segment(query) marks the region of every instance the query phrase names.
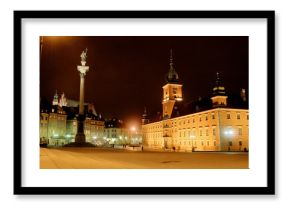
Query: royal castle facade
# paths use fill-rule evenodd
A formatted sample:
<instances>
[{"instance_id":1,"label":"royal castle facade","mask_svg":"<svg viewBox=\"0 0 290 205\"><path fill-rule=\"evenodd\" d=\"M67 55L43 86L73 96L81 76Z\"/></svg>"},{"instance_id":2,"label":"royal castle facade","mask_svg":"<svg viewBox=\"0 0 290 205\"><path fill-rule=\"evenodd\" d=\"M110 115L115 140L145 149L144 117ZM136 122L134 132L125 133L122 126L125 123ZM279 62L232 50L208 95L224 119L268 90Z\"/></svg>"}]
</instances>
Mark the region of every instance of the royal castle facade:
<instances>
[{"instance_id":1,"label":"royal castle facade","mask_svg":"<svg viewBox=\"0 0 290 205\"><path fill-rule=\"evenodd\" d=\"M171 53L170 62L170 68L166 78L166 84L163 86L162 115L158 121L150 122L146 112L144 112L142 119L143 146L148 149L157 150L164 150L190 152L195 151L249 151L249 129L248 125L249 121L249 117L248 106L234 106L234 104L228 104L228 97L224 87L221 82L219 74L217 72L217 78L210 101L210 105L205 109L201 109L195 104L186 112L182 112L182 108L181 104L183 103L182 86L180 82L179 77L173 65L173 59ZM240 98L242 103L246 101L245 90L242 88Z\"/></svg>"}]
</instances>

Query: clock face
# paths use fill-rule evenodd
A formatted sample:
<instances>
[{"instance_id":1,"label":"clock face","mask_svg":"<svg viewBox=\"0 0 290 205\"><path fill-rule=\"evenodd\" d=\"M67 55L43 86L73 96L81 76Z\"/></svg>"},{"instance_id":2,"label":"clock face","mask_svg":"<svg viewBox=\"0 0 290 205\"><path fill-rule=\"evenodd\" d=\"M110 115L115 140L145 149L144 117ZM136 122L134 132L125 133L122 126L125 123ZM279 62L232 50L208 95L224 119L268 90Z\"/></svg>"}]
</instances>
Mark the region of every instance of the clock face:
<instances>
[{"instance_id":1,"label":"clock face","mask_svg":"<svg viewBox=\"0 0 290 205\"><path fill-rule=\"evenodd\" d=\"M173 88L173 94L177 94L177 88Z\"/></svg>"}]
</instances>

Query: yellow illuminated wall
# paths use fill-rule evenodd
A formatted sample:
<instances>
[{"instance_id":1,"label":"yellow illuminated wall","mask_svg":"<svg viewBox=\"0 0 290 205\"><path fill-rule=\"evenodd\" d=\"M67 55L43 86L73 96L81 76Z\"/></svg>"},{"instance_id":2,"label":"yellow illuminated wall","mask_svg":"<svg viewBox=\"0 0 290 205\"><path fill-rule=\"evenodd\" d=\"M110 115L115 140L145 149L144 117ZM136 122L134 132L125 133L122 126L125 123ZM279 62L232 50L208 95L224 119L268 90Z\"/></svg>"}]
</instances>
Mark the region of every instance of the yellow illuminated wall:
<instances>
[{"instance_id":1,"label":"yellow illuminated wall","mask_svg":"<svg viewBox=\"0 0 290 205\"><path fill-rule=\"evenodd\" d=\"M163 86L163 102L162 100L163 108L163 118L165 117L170 118L173 110L174 105L176 101L181 101L183 100L182 95L182 85L180 84L165 84L167 85Z\"/></svg>"},{"instance_id":2,"label":"yellow illuminated wall","mask_svg":"<svg viewBox=\"0 0 290 205\"><path fill-rule=\"evenodd\" d=\"M150 149L159 149L177 151L248 151L248 139L249 135L248 120L248 109L216 108L215 108L210 110L179 117L148 124L142 126L143 138L143 145Z\"/></svg>"}]
</instances>

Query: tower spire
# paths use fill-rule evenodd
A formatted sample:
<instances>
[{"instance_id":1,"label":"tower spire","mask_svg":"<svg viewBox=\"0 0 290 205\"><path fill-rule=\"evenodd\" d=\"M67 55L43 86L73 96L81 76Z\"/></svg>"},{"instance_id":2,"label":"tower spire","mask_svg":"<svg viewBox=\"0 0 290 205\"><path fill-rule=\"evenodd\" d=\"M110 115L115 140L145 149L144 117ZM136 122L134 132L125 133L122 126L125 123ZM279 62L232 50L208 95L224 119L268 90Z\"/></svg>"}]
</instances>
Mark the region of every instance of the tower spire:
<instances>
[{"instance_id":1,"label":"tower spire","mask_svg":"<svg viewBox=\"0 0 290 205\"><path fill-rule=\"evenodd\" d=\"M58 105L58 96L57 89L56 91L53 98L52 105Z\"/></svg>"},{"instance_id":2,"label":"tower spire","mask_svg":"<svg viewBox=\"0 0 290 205\"><path fill-rule=\"evenodd\" d=\"M170 55L169 64L170 66L169 71L166 76L166 79L167 83L177 83L179 82L179 78L177 73L174 68L173 63L174 65L173 60L173 52L171 48L170 50Z\"/></svg>"},{"instance_id":3,"label":"tower spire","mask_svg":"<svg viewBox=\"0 0 290 205\"><path fill-rule=\"evenodd\" d=\"M221 81L220 74L218 71L216 74L216 83L214 87L213 88L213 97L210 99L212 99L213 107L222 107L227 105L227 98L225 90L225 88L222 84Z\"/></svg>"},{"instance_id":4,"label":"tower spire","mask_svg":"<svg viewBox=\"0 0 290 205\"><path fill-rule=\"evenodd\" d=\"M218 71L216 74L216 86L219 86L221 82L220 77L220 73Z\"/></svg>"},{"instance_id":5,"label":"tower spire","mask_svg":"<svg viewBox=\"0 0 290 205\"><path fill-rule=\"evenodd\" d=\"M173 68L173 52L171 47L170 52L170 68Z\"/></svg>"},{"instance_id":6,"label":"tower spire","mask_svg":"<svg viewBox=\"0 0 290 205\"><path fill-rule=\"evenodd\" d=\"M147 116L147 113L146 106L144 108L144 114L142 114Z\"/></svg>"},{"instance_id":7,"label":"tower spire","mask_svg":"<svg viewBox=\"0 0 290 205\"><path fill-rule=\"evenodd\" d=\"M149 120L148 120L146 107L144 107L144 112L142 116L142 125L149 123Z\"/></svg>"},{"instance_id":8,"label":"tower spire","mask_svg":"<svg viewBox=\"0 0 290 205\"><path fill-rule=\"evenodd\" d=\"M216 83L213 89L213 95L225 95L225 89L221 82L220 73L221 72L217 72L216 75L216 80L215 84Z\"/></svg>"}]
</instances>

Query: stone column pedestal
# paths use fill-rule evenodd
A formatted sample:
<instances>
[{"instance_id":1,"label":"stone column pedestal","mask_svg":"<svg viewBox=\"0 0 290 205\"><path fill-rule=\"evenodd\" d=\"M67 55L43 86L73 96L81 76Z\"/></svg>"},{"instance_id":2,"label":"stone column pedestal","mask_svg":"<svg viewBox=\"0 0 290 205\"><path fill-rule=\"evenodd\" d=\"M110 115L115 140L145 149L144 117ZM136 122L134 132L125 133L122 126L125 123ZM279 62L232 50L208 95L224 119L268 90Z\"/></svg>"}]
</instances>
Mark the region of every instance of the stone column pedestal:
<instances>
[{"instance_id":1,"label":"stone column pedestal","mask_svg":"<svg viewBox=\"0 0 290 205\"><path fill-rule=\"evenodd\" d=\"M77 145L81 145L86 143L86 138L84 132L85 115L84 110L84 90L85 76L89 69L89 66L86 66L86 60L85 62L86 57L86 53L83 52L81 55L81 60L82 58L81 64L82 64L81 66L77 66L77 70L79 71L80 75L80 91L79 110L79 114L77 118L77 133L75 137L75 142Z\"/></svg>"},{"instance_id":2,"label":"stone column pedestal","mask_svg":"<svg viewBox=\"0 0 290 205\"><path fill-rule=\"evenodd\" d=\"M77 133L75 137L75 143L78 144L84 144L86 141L84 131L85 116L83 115L79 115L77 118Z\"/></svg>"}]
</instances>

